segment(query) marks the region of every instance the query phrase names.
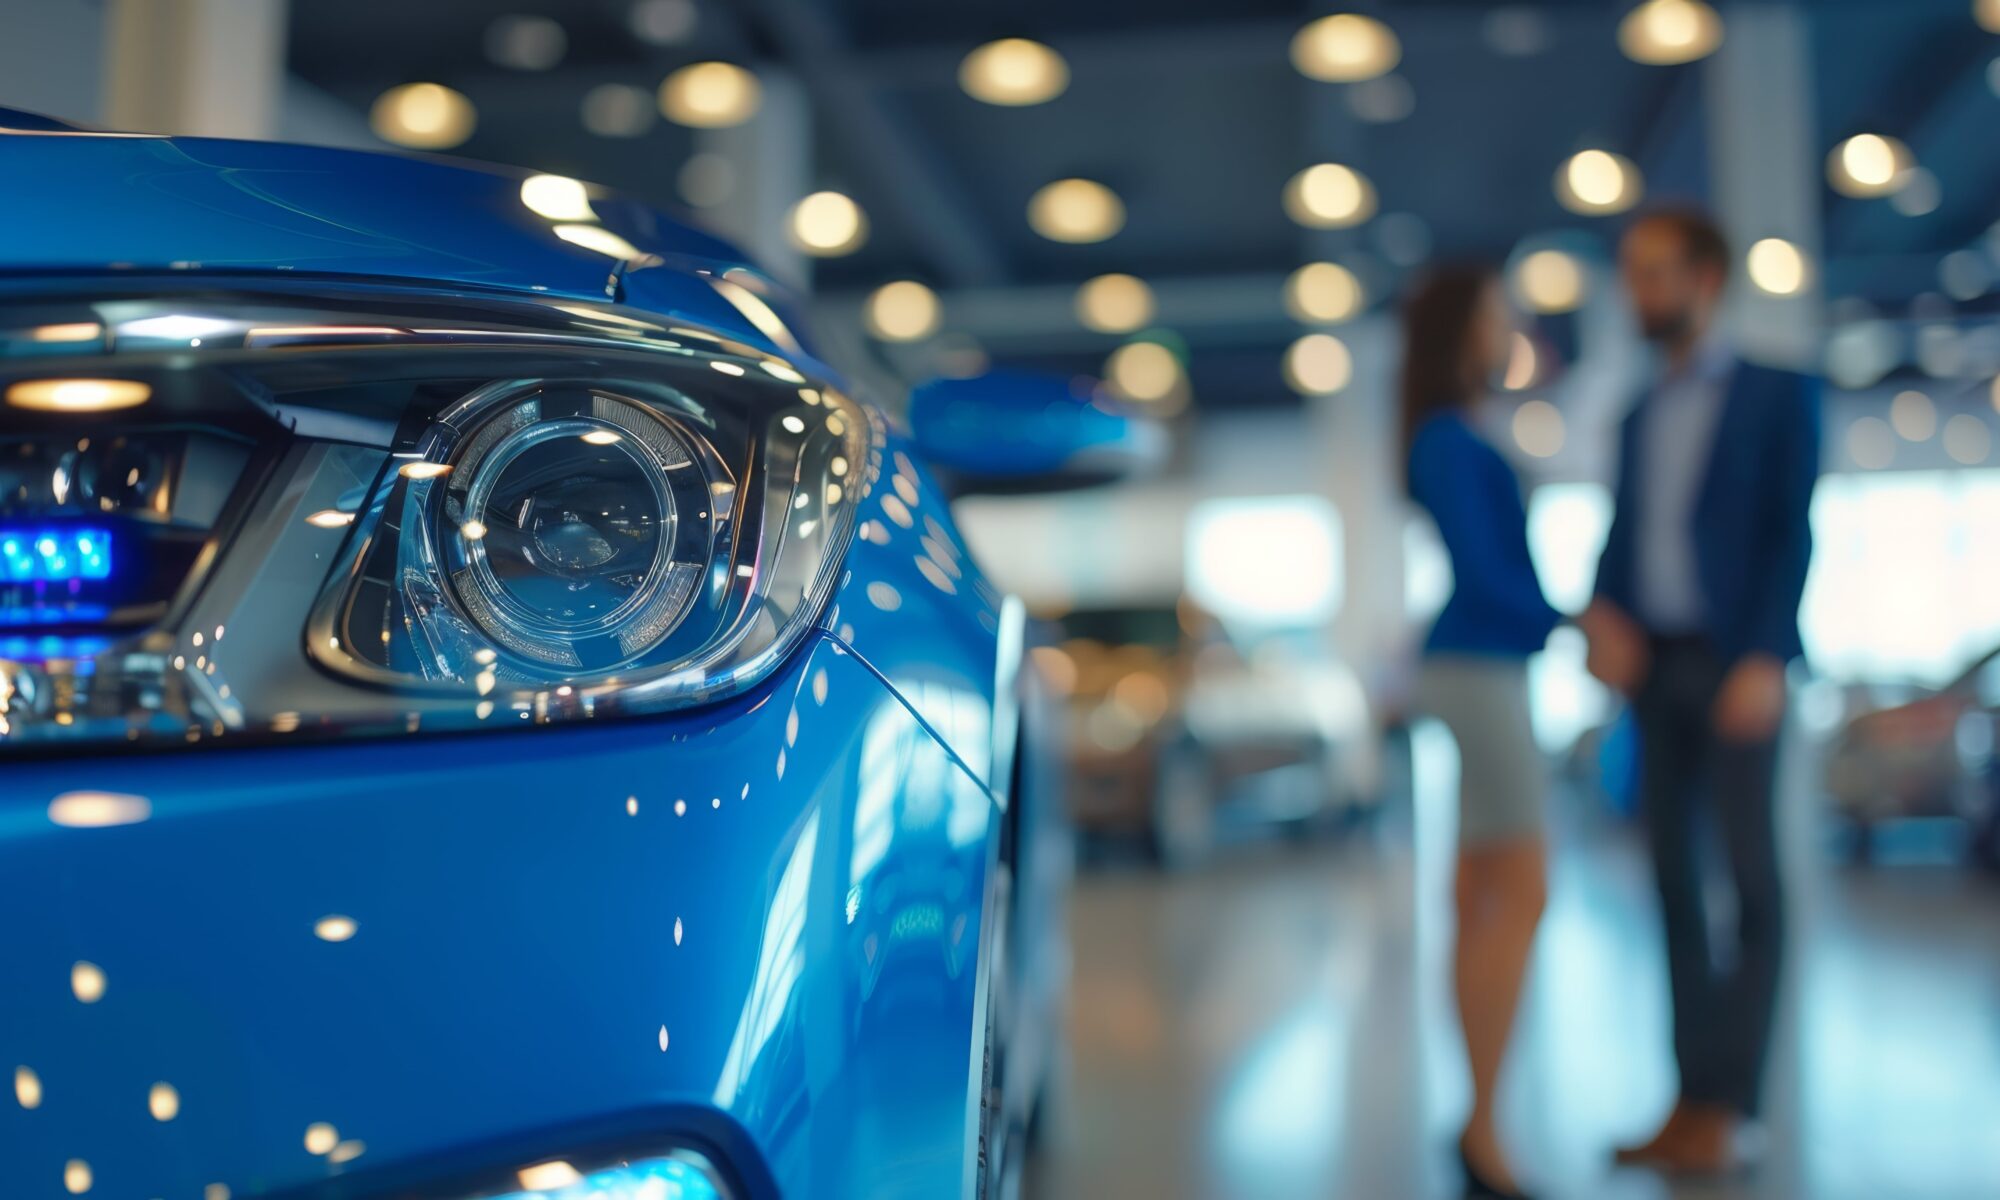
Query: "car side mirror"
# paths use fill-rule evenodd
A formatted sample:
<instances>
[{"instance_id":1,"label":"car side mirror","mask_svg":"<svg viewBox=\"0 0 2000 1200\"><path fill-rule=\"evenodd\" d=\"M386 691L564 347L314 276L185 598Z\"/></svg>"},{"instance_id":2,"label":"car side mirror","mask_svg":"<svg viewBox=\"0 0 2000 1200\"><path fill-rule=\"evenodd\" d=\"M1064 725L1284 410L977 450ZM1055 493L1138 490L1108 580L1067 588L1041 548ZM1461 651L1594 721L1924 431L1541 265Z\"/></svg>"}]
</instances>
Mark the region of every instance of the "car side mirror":
<instances>
[{"instance_id":1,"label":"car side mirror","mask_svg":"<svg viewBox=\"0 0 2000 1200\"><path fill-rule=\"evenodd\" d=\"M1030 371L1002 369L963 379L935 379L916 388L911 395L909 418L915 444L955 495L1059 491L1105 483L1156 469L1167 460L1169 433L1158 419L1121 411L1102 402L1091 380Z\"/></svg>"}]
</instances>

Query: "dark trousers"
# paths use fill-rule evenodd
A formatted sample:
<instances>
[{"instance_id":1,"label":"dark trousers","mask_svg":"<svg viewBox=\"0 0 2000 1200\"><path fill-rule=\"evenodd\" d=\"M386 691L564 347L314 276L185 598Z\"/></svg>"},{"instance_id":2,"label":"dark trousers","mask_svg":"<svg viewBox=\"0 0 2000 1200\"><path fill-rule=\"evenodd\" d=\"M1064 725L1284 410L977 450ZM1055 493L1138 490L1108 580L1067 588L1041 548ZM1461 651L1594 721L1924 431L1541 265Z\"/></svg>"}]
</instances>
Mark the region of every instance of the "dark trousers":
<instances>
[{"instance_id":1,"label":"dark trousers","mask_svg":"<svg viewBox=\"0 0 2000 1200\"><path fill-rule=\"evenodd\" d=\"M1674 1043L1683 1101L1722 1106L1747 1115L1756 1113L1771 1031L1784 937L1783 900L1773 816L1776 741L1748 744L1724 741L1715 734L1710 712L1728 666L1703 638L1655 638L1651 672L1633 702L1641 746L1641 806L1650 840L1662 911L1672 995ZM1705 813L1724 847L1738 905L1734 944L1712 947L1701 870Z\"/></svg>"}]
</instances>

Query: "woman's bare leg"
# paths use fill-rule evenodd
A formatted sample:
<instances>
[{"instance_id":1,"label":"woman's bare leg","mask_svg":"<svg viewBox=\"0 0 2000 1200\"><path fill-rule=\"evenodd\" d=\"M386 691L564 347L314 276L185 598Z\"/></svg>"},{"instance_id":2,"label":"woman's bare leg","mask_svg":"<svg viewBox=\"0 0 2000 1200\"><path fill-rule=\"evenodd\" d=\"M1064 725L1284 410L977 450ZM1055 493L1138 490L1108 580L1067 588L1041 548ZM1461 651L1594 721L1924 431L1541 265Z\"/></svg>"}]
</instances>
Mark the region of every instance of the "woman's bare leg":
<instances>
[{"instance_id":1,"label":"woman's bare leg","mask_svg":"<svg viewBox=\"0 0 2000 1200\"><path fill-rule=\"evenodd\" d=\"M1494 1094L1512 1029L1520 993L1546 897L1545 852L1541 839L1531 837L1471 846L1460 851L1455 891L1458 926L1454 957L1456 994L1474 1088L1474 1106L1464 1134L1463 1149L1474 1167L1491 1182L1511 1189L1514 1180L1495 1125Z\"/></svg>"}]
</instances>

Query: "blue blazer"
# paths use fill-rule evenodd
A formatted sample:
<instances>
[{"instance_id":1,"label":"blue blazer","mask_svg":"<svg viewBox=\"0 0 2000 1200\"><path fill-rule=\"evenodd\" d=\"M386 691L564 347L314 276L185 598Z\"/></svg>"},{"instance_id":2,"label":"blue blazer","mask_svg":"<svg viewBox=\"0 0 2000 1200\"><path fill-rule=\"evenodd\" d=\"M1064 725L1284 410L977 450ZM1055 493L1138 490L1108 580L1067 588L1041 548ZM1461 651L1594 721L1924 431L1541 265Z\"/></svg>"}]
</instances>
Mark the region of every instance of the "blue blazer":
<instances>
[{"instance_id":1,"label":"blue blazer","mask_svg":"<svg viewBox=\"0 0 2000 1200\"><path fill-rule=\"evenodd\" d=\"M1819 381L1807 375L1741 362L1727 385L1693 519L1694 550L1706 612L1706 633L1727 660L1762 651L1786 661L1803 654L1797 615L1811 555L1810 501L1820 468ZM1637 510L1645 495L1638 478L1648 460L1643 402L1623 420L1613 522L1599 565L1594 593L1638 618L1643 610L1637 594Z\"/></svg>"}]
</instances>

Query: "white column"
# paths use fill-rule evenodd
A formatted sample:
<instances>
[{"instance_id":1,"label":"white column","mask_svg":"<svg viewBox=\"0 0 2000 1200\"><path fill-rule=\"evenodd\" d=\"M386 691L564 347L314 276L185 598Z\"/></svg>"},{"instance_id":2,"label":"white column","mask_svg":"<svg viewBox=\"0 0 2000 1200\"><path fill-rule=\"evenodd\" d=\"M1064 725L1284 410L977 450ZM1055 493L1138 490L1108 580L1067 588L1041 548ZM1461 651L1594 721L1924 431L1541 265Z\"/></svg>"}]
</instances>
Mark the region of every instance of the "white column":
<instances>
[{"instance_id":1,"label":"white column","mask_svg":"<svg viewBox=\"0 0 2000 1200\"><path fill-rule=\"evenodd\" d=\"M283 0L111 0L106 9L104 120L111 129L253 139L271 138L277 132L284 66L287 6Z\"/></svg>"},{"instance_id":2,"label":"white column","mask_svg":"<svg viewBox=\"0 0 2000 1200\"><path fill-rule=\"evenodd\" d=\"M1822 294L1816 282L1797 295L1777 298L1758 291L1744 278L1743 255L1756 240L1779 236L1797 245L1816 268L1823 260L1820 223L1821 147L1814 119L1809 33L1805 14L1794 6L1740 5L1728 9L1726 38L1706 65L1704 77L1712 190L1717 213L1737 255L1732 322L1743 349L1753 357L1799 366L1813 360L1820 336Z\"/></svg>"},{"instance_id":3,"label":"white column","mask_svg":"<svg viewBox=\"0 0 2000 1200\"><path fill-rule=\"evenodd\" d=\"M758 77L763 92L759 112L750 120L733 128L699 131L695 139L698 152L717 156L724 162L731 185L727 200L703 210L704 222L739 246L779 280L802 289L810 285L810 260L792 245L786 235L788 208L813 189L812 114L805 91L796 79L781 71L759 68Z\"/></svg>"}]
</instances>

